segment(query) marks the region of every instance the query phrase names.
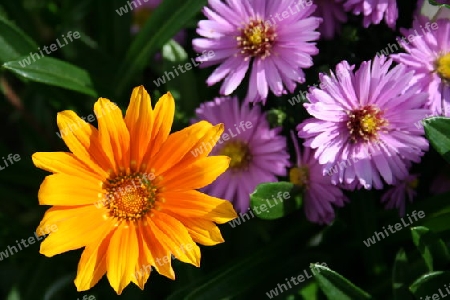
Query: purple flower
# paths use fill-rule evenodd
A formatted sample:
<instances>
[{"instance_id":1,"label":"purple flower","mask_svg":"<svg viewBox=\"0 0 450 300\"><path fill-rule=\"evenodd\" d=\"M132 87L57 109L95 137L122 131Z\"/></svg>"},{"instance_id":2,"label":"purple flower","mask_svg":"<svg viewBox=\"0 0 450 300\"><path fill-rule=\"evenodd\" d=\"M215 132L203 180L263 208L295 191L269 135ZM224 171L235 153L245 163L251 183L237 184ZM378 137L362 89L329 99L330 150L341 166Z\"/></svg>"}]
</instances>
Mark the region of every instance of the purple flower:
<instances>
[{"instance_id":1,"label":"purple flower","mask_svg":"<svg viewBox=\"0 0 450 300\"><path fill-rule=\"evenodd\" d=\"M394 29L395 27L396 21L398 17L398 10L396 0L337 0L337 2L343 2L346 11L352 11L356 15L360 15L362 12L363 18L363 24L366 29L370 24L378 24L384 19L389 28Z\"/></svg>"},{"instance_id":2,"label":"purple flower","mask_svg":"<svg viewBox=\"0 0 450 300\"><path fill-rule=\"evenodd\" d=\"M410 30L402 29L402 33L405 37L399 42L407 53L403 53L392 55L393 59L401 64L407 66L409 70L413 70L416 74L414 80L421 90L429 93L427 105L430 109L432 114L437 115L443 114L442 109L444 105L445 115L450 115L450 20L446 19L440 19L432 23L425 17L417 17L413 23L413 27Z\"/></svg>"},{"instance_id":3,"label":"purple flower","mask_svg":"<svg viewBox=\"0 0 450 300\"><path fill-rule=\"evenodd\" d=\"M330 75L320 74L321 88L310 88L308 98L312 102L303 104L313 118L303 121L297 128L299 137L306 139L304 145L316 149L315 157L319 159L319 163L325 165L324 173L331 174L333 184L342 184L356 188L361 184L367 189L383 187L382 179L389 184L394 184L406 178L411 162L419 162L424 152L428 150L428 141L423 137L424 131L422 127L417 128L414 124L425 117L429 111L422 108L428 94L419 92L419 87L409 84L414 72L407 72L406 67L401 65L391 68L392 60L380 55L372 61L363 62L357 71L353 72L354 66L350 66L345 60L336 66L336 76L332 71Z\"/></svg>"},{"instance_id":4,"label":"purple flower","mask_svg":"<svg viewBox=\"0 0 450 300\"><path fill-rule=\"evenodd\" d=\"M281 128L270 129L265 113L262 113L259 105L251 108L246 104L241 106L237 97L217 98L213 101L202 104L196 111L196 120L206 120L213 124L223 123L225 128L224 132L211 152L211 155L222 155L229 156L231 160L229 169L224 173L212 184L204 188L204 192L212 196L223 198L231 201L238 212L246 212L249 207L249 195L253 192L257 185L261 183L278 181L277 176L287 176L286 168L290 166L289 157L286 148L286 138L280 134ZM202 147L212 147L209 145L202 145ZM201 147L195 150L204 151Z\"/></svg>"},{"instance_id":5,"label":"purple flower","mask_svg":"<svg viewBox=\"0 0 450 300\"><path fill-rule=\"evenodd\" d=\"M312 55L319 53L315 42L321 34L316 30L321 22L320 18L310 16L316 7L311 1L277 0L244 0L240 1L232 0L209 0L209 7L205 7L203 11L208 20L199 21L197 32L202 38L193 39L193 48L201 54L205 50L216 52L213 59L200 58L203 67L220 64L207 80L207 84L211 86L224 79L220 92L224 95L230 95L241 83L250 67L249 85L246 102L265 102L270 89L276 96L280 96L288 90L292 93L295 89L297 84L305 81L304 69L313 66Z\"/></svg>"},{"instance_id":6,"label":"purple flower","mask_svg":"<svg viewBox=\"0 0 450 300\"><path fill-rule=\"evenodd\" d=\"M417 194L416 190L418 183L418 175L409 175L397 185L391 188L384 193L381 199L381 203L385 203L385 209L391 209L395 208L399 210L399 214L402 218L405 214L406 199L411 202Z\"/></svg>"},{"instance_id":7,"label":"purple flower","mask_svg":"<svg viewBox=\"0 0 450 300\"><path fill-rule=\"evenodd\" d=\"M319 17L324 21L320 25L319 30L323 38L328 39L332 39L335 35L341 31L341 24L347 22L347 15L342 4L337 2L336 0L315 0L317 7L313 15Z\"/></svg>"},{"instance_id":8,"label":"purple flower","mask_svg":"<svg viewBox=\"0 0 450 300\"><path fill-rule=\"evenodd\" d=\"M348 200L340 188L332 184L330 176L323 175L323 168L314 157L314 151L309 148L305 148L302 154L295 135L292 131L291 134L296 154L296 165L290 169L289 176L291 182L303 189L303 201L305 213L309 221L320 224L330 224L335 218L334 206L342 207Z\"/></svg>"}]
</instances>

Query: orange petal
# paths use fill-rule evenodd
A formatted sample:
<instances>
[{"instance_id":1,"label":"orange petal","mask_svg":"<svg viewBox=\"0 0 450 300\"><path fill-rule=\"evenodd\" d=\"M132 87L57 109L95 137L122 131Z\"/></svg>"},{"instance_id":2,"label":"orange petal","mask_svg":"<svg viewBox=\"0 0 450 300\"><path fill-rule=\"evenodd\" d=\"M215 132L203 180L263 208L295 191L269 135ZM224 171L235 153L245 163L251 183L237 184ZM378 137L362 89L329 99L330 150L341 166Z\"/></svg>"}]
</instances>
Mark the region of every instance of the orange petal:
<instances>
[{"instance_id":1,"label":"orange petal","mask_svg":"<svg viewBox=\"0 0 450 300\"><path fill-rule=\"evenodd\" d=\"M193 218L188 218L183 216L177 215L173 215L173 217L180 221L187 229L193 240L196 242L206 246L210 246L218 244L224 242L224 240L219 229L213 222L201 219Z\"/></svg>"},{"instance_id":2,"label":"orange petal","mask_svg":"<svg viewBox=\"0 0 450 300\"><path fill-rule=\"evenodd\" d=\"M101 238L96 240L91 244L87 245L82 254L78 266L77 275L74 281L76 287L78 292L88 290L94 286L103 276L106 272L106 255L110 240L111 236L115 232L110 229L105 230ZM104 227L105 229L108 227Z\"/></svg>"},{"instance_id":3,"label":"orange petal","mask_svg":"<svg viewBox=\"0 0 450 300\"><path fill-rule=\"evenodd\" d=\"M61 173L69 175L82 177L91 180L93 179L102 181L106 179L93 171L86 165L78 159L72 153L66 152L37 152L32 155L32 159L35 166L41 169L54 173Z\"/></svg>"},{"instance_id":4,"label":"orange petal","mask_svg":"<svg viewBox=\"0 0 450 300\"><path fill-rule=\"evenodd\" d=\"M147 245L146 240L145 234L143 231L144 226L136 226L136 230L137 238L139 246L139 257L136 265L135 272L135 276L131 281L138 286L143 290L144 286L148 279L150 275L152 266L156 264L153 257L150 247Z\"/></svg>"},{"instance_id":5,"label":"orange petal","mask_svg":"<svg viewBox=\"0 0 450 300\"><path fill-rule=\"evenodd\" d=\"M100 98L94 105L94 111L98 119L99 137L102 147L108 158L110 163L113 167L114 173L118 175L118 171L124 170L129 166L130 160L129 155L130 135L123 119L122 112L116 105L107 99L103 98Z\"/></svg>"},{"instance_id":6,"label":"orange petal","mask_svg":"<svg viewBox=\"0 0 450 300\"><path fill-rule=\"evenodd\" d=\"M108 250L106 259L107 273L107 277L111 285L118 295L122 294L123 289L128 285L135 275L135 265L139 255L139 250L135 226L133 222L121 223L112 236Z\"/></svg>"},{"instance_id":7,"label":"orange petal","mask_svg":"<svg viewBox=\"0 0 450 300\"><path fill-rule=\"evenodd\" d=\"M170 251L165 248L162 244L159 238L152 231L150 225L148 224L153 223L150 216L146 216L146 226L143 226L141 232L142 236L145 241L147 246L151 251L153 261L153 265L158 273L167 277L173 280L175 279L175 274L173 269L171 265L171 255Z\"/></svg>"},{"instance_id":8,"label":"orange petal","mask_svg":"<svg viewBox=\"0 0 450 300\"><path fill-rule=\"evenodd\" d=\"M160 149L157 155L151 158L148 166L156 170L156 176L163 173L170 168L174 167L185 155L193 156L189 151L197 142L203 136L214 127L209 122L203 121L174 133L169 136Z\"/></svg>"},{"instance_id":9,"label":"orange petal","mask_svg":"<svg viewBox=\"0 0 450 300\"><path fill-rule=\"evenodd\" d=\"M98 135L97 129L83 120L73 111L64 111L57 114L57 123L64 141L70 150L78 159L86 164L97 173L104 177L108 176L107 170L111 167L101 146Z\"/></svg>"},{"instance_id":10,"label":"orange petal","mask_svg":"<svg viewBox=\"0 0 450 300\"><path fill-rule=\"evenodd\" d=\"M200 218L222 224L238 217L237 216L232 204L228 201L218 198L210 196L194 190L190 190L188 191L182 191L176 192L170 191L160 193L161 197L165 199L165 202L160 204L161 210L163 212L171 212L189 218Z\"/></svg>"},{"instance_id":11,"label":"orange petal","mask_svg":"<svg viewBox=\"0 0 450 300\"><path fill-rule=\"evenodd\" d=\"M181 261L192 264L195 266L199 267L200 263L200 250L199 248L192 239L187 230L181 222L170 216L161 212L155 212L151 218L151 222L149 222L150 229L155 235L162 245L168 251ZM186 249L190 249L190 251L186 251Z\"/></svg>"},{"instance_id":12,"label":"orange petal","mask_svg":"<svg viewBox=\"0 0 450 300\"><path fill-rule=\"evenodd\" d=\"M106 233L114 228L109 218L104 218L103 216L104 210L98 209L93 206L85 206L77 208L73 208L70 210L60 210L61 215L59 220L53 224L49 222L51 218L45 218L36 231L41 231L51 226L46 225L56 225L56 231L51 233L41 244L40 253L49 257L68 251L77 249L83 247L92 243L99 239L103 239ZM55 218L56 211L53 211L53 218Z\"/></svg>"},{"instance_id":13,"label":"orange petal","mask_svg":"<svg viewBox=\"0 0 450 300\"><path fill-rule=\"evenodd\" d=\"M130 154L131 166L135 168L134 170L136 171L140 170L142 160L148 148L152 133L153 115L153 111L151 105L151 100L149 95L143 86L134 88L130 99L130 103L126 112L125 118L125 122L130 134L131 139Z\"/></svg>"},{"instance_id":14,"label":"orange petal","mask_svg":"<svg viewBox=\"0 0 450 300\"><path fill-rule=\"evenodd\" d=\"M63 174L54 174L46 177L45 178L41 185L38 193L39 203L42 205L81 205L94 204L103 199L102 182L99 180L88 179L86 176L80 177Z\"/></svg>"},{"instance_id":15,"label":"orange petal","mask_svg":"<svg viewBox=\"0 0 450 300\"><path fill-rule=\"evenodd\" d=\"M160 184L167 190L187 190L198 189L210 184L220 175L228 169L230 161L230 158L226 156L212 156L208 157L202 158L189 165L179 165L176 171L173 170L164 176Z\"/></svg>"},{"instance_id":16,"label":"orange petal","mask_svg":"<svg viewBox=\"0 0 450 300\"><path fill-rule=\"evenodd\" d=\"M159 99L155 107L154 114L154 121L152 131L152 135L150 143L148 146L148 150L144 158L144 161L149 161L159 151L161 146L165 142L168 137L170 133L173 121L175 110L175 102L170 92L168 92Z\"/></svg>"}]
</instances>

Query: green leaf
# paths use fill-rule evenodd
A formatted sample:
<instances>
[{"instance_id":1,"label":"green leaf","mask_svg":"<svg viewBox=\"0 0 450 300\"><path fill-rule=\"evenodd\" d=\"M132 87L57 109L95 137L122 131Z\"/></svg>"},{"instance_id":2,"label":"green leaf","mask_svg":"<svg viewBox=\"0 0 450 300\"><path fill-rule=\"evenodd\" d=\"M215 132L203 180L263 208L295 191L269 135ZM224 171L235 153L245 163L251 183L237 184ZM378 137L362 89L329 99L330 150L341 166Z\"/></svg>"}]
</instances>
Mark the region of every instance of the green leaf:
<instances>
[{"instance_id":1,"label":"green leaf","mask_svg":"<svg viewBox=\"0 0 450 300\"><path fill-rule=\"evenodd\" d=\"M415 281L409 288L411 292L417 299L431 299L430 296L434 299L442 299L443 297L434 297L432 296L436 295L440 296L440 292L447 296L450 293L446 292L445 284L447 287L450 281L450 272L437 271L424 275Z\"/></svg>"},{"instance_id":2,"label":"green leaf","mask_svg":"<svg viewBox=\"0 0 450 300\"><path fill-rule=\"evenodd\" d=\"M280 218L300 208L301 207L302 199L298 194L297 197L293 191L295 185L289 182L273 182L271 183L267 183L259 184L250 196L250 206L255 213L256 216L262 219L268 220L272 220Z\"/></svg>"},{"instance_id":3,"label":"green leaf","mask_svg":"<svg viewBox=\"0 0 450 300\"><path fill-rule=\"evenodd\" d=\"M450 217L450 208L445 208L431 215L428 215L427 218L422 221L421 221L419 225L422 226L426 227L430 229L434 232L437 233L444 232L450 230L450 222L448 222L448 221Z\"/></svg>"},{"instance_id":4,"label":"green leaf","mask_svg":"<svg viewBox=\"0 0 450 300\"><path fill-rule=\"evenodd\" d=\"M408 288L409 276L410 268L408 265L408 260L404 249L400 249L397 254L395 260L393 268L392 276L393 280L392 281L393 294L395 300L412 300L412 296Z\"/></svg>"},{"instance_id":5,"label":"green leaf","mask_svg":"<svg viewBox=\"0 0 450 300\"><path fill-rule=\"evenodd\" d=\"M441 7L445 7L449 9L450 9L450 4L441 4L437 2L434 0L428 0L431 5Z\"/></svg>"},{"instance_id":6,"label":"green leaf","mask_svg":"<svg viewBox=\"0 0 450 300\"><path fill-rule=\"evenodd\" d=\"M421 254L429 270L431 271L439 269L443 269L450 261L450 256L447 247L444 242L431 231L425 227L412 227L411 230L413 241L416 246Z\"/></svg>"},{"instance_id":7,"label":"green leaf","mask_svg":"<svg viewBox=\"0 0 450 300\"><path fill-rule=\"evenodd\" d=\"M93 89L90 75L85 70L66 62L50 57L43 57L33 62L30 57L22 57L21 59L4 63L2 67L25 79L50 85L64 88L86 94L97 98L97 92Z\"/></svg>"},{"instance_id":8,"label":"green leaf","mask_svg":"<svg viewBox=\"0 0 450 300\"><path fill-rule=\"evenodd\" d=\"M156 52L160 50L168 41L206 5L207 0L195 0L185 1L165 0L157 7L143 27L139 32L131 45L117 73L116 81L116 95L119 96L123 94L132 82L136 74L142 71Z\"/></svg>"},{"instance_id":9,"label":"green leaf","mask_svg":"<svg viewBox=\"0 0 450 300\"><path fill-rule=\"evenodd\" d=\"M450 162L450 118L442 117L431 117L423 120L426 136L430 142L437 151L437 152L441 154L447 162Z\"/></svg>"},{"instance_id":10,"label":"green leaf","mask_svg":"<svg viewBox=\"0 0 450 300\"><path fill-rule=\"evenodd\" d=\"M17 27L14 24L0 16L0 63L15 60L22 56L29 54L31 52L36 52L38 49L38 47L34 41Z\"/></svg>"},{"instance_id":11,"label":"green leaf","mask_svg":"<svg viewBox=\"0 0 450 300\"><path fill-rule=\"evenodd\" d=\"M312 264L311 269L314 274L319 286L329 300L360 300L372 299L372 297L366 292L361 289L339 274L331 270L327 267L320 264Z\"/></svg>"},{"instance_id":12,"label":"green leaf","mask_svg":"<svg viewBox=\"0 0 450 300\"><path fill-rule=\"evenodd\" d=\"M188 55L187 54L183 47L176 42L176 41L172 39L163 46L162 50L162 54L163 58L171 62L178 62L186 60Z\"/></svg>"}]
</instances>

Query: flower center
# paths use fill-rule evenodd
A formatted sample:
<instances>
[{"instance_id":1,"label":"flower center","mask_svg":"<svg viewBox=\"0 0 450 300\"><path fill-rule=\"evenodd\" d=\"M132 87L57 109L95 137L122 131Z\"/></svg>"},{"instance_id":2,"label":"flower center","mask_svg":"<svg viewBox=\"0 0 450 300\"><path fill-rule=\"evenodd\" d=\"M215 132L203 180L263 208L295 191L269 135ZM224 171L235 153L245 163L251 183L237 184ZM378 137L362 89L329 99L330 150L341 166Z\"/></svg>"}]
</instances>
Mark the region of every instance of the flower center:
<instances>
[{"instance_id":1,"label":"flower center","mask_svg":"<svg viewBox=\"0 0 450 300\"><path fill-rule=\"evenodd\" d=\"M231 141L224 145L220 152L220 155L224 155L231 158L230 165L230 169L235 170L239 170L247 168L251 160L252 156L249 147L244 143L240 141Z\"/></svg>"},{"instance_id":2,"label":"flower center","mask_svg":"<svg viewBox=\"0 0 450 300\"><path fill-rule=\"evenodd\" d=\"M300 187L304 187L308 184L309 178L309 169L306 167L295 167L290 169L289 174L289 178L290 182Z\"/></svg>"},{"instance_id":3,"label":"flower center","mask_svg":"<svg viewBox=\"0 0 450 300\"><path fill-rule=\"evenodd\" d=\"M263 59L271 55L271 50L276 37L277 36L274 30L274 27L265 23L264 21L260 20L251 20L241 31L241 35L237 37L237 42L242 54L248 57L246 58L255 57L260 57Z\"/></svg>"},{"instance_id":4,"label":"flower center","mask_svg":"<svg viewBox=\"0 0 450 300\"><path fill-rule=\"evenodd\" d=\"M142 173L133 173L135 174L119 176L106 182L104 186L106 192L106 200L104 204L106 208L110 210L110 215L121 219L132 220L136 220L142 217L153 208L156 200L157 187Z\"/></svg>"},{"instance_id":5,"label":"flower center","mask_svg":"<svg viewBox=\"0 0 450 300\"><path fill-rule=\"evenodd\" d=\"M134 12L133 17L133 24L137 25L139 27L137 28L142 28L148 19L152 14L154 10L146 7L143 7L138 9L137 8Z\"/></svg>"},{"instance_id":6,"label":"flower center","mask_svg":"<svg viewBox=\"0 0 450 300\"><path fill-rule=\"evenodd\" d=\"M377 138L378 132L388 125L388 121L383 118L383 114L377 107L373 106L366 106L361 109L359 109L347 112L349 118L347 124L351 137L354 142L363 141L369 141Z\"/></svg>"},{"instance_id":7,"label":"flower center","mask_svg":"<svg viewBox=\"0 0 450 300\"><path fill-rule=\"evenodd\" d=\"M441 79L448 84L450 84L450 52L446 54L441 56L437 59L435 63L436 67L436 70Z\"/></svg>"}]
</instances>

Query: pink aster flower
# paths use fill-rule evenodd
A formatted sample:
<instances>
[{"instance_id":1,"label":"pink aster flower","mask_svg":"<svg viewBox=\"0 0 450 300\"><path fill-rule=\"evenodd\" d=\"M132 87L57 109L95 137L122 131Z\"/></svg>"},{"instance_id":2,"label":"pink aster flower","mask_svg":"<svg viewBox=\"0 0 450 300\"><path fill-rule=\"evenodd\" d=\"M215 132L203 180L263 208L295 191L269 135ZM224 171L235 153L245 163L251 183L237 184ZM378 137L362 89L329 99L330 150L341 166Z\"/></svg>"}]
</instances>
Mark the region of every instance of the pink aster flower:
<instances>
[{"instance_id":1,"label":"pink aster flower","mask_svg":"<svg viewBox=\"0 0 450 300\"><path fill-rule=\"evenodd\" d=\"M316 31L322 19L311 16L316 7L311 1L299 0L244 0L240 1L232 0L209 0L209 7L205 7L203 11L208 20L199 21L197 32L202 38L193 39L193 47L198 52L213 50L215 54L214 58L201 63L203 67L221 64L207 79L207 84L211 86L224 79L219 93L229 96L241 83L250 67L249 85L246 102L265 102L270 89L277 97L287 92L285 88L293 93L297 84L305 81L304 69L313 66L312 55L319 53L315 41L319 39L320 33Z\"/></svg>"},{"instance_id":2,"label":"pink aster flower","mask_svg":"<svg viewBox=\"0 0 450 300\"><path fill-rule=\"evenodd\" d=\"M405 214L406 201L412 202L417 194L416 189L418 185L418 175L408 175L405 179L395 186L386 191L381 198L381 202L385 204L385 209L391 209L395 208L399 210L399 214L402 218Z\"/></svg>"},{"instance_id":3,"label":"pink aster flower","mask_svg":"<svg viewBox=\"0 0 450 300\"><path fill-rule=\"evenodd\" d=\"M427 96L426 92L421 94L418 86L409 84L413 76L413 72L407 72L406 67L400 64L391 69L392 60L380 55L372 61L363 62L357 71L353 72L354 66L350 66L345 60L336 66L337 77L332 71L330 75L320 74L321 89L314 87L310 89L308 98L312 102L303 104L313 118L307 119L297 126L299 137L306 139L304 145L316 149L315 156L324 167L324 173L331 173L333 183L357 187L359 182L367 189L383 187L382 179L389 184L394 184L406 178L411 162L419 162L424 152L428 150L428 141L423 137L424 133L423 127L417 127L413 124L425 117L429 111L422 108ZM338 171L329 172L333 169Z\"/></svg>"},{"instance_id":4,"label":"pink aster flower","mask_svg":"<svg viewBox=\"0 0 450 300\"><path fill-rule=\"evenodd\" d=\"M397 0L336 0L339 2L343 1L345 10L348 11L352 11L353 14L358 15L362 13L363 17L363 25L366 29L371 24L378 24L384 19L385 23L392 29L394 29L398 15Z\"/></svg>"},{"instance_id":5,"label":"pink aster flower","mask_svg":"<svg viewBox=\"0 0 450 300\"><path fill-rule=\"evenodd\" d=\"M401 64L407 66L409 70L413 70L416 74L414 80L419 87L424 91L429 93L427 104L433 115L443 115L442 108L443 106L445 115L450 115L450 20L446 19L440 19L434 22L430 22L426 17L419 17L413 22L413 26L410 30L402 29L402 33L405 37L399 42L407 53L403 53L392 55L393 59Z\"/></svg>"},{"instance_id":6,"label":"pink aster flower","mask_svg":"<svg viewBox=\"0 0 450 300\"><path fill-rule=\"evenodd\" d=\"M335 35L341 31L341 24L347 22L347 15L342 4L335 0L315 0L317 7L313 15L322 18L323 22L320 24L319 31L322 37L326 39L332 39Z\"/></svg>"},{"instance_id":7,"label":"pink aster flower","mask_svg":"<svg viewBox=\"0 0 450 300\"><path fill-rule=\"evenodd\" d=\"M241 106L237 97L217 98L213 101L202 104L196 111L196 120L206 120L213 124L223 123L225 128L224 132L213 149L210 155L222 155L229 156L231 160L229 169L224 173L212 184L204 188L204 192L212 196L224 198L231 201L238 212L246 212L249 207L249 195L253 192L257 185L261 183L278 181L277 176L286 176L286 168L290 166L289 157L286 148L286 138L280 134L281 128L271 129L265 115L257 105L252 108L245 104ZM202 152L202 147L211 147L209 142L195 150ZM197 154L194 150L193 156Z\"/></svg>"},{"instance_id":8,"label":"pink aster flower","mask_svg":"<svg viewBox=\"0 0 450 300\"><path fill-rule=\"evenodd\" d=\"M296 165L290 169L289 176L291 182L303 189L303 203L306 216L309 221L320 224L330 224L335 218L334 206L342 207L348 200L340 188L332 184L330 176L323 175L323 168L314 157L314 151L309 148L305 148L302 154L299 148L298 142L293 131L291 135L296 154Z\"/></svg>"}]
</instances>

